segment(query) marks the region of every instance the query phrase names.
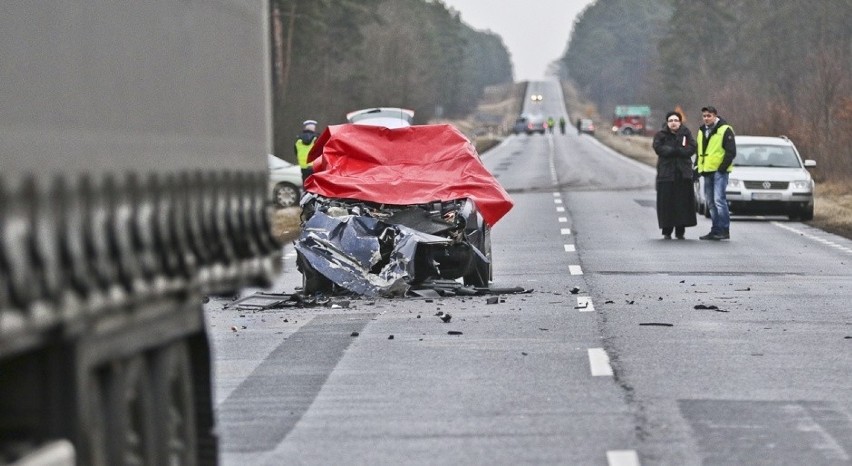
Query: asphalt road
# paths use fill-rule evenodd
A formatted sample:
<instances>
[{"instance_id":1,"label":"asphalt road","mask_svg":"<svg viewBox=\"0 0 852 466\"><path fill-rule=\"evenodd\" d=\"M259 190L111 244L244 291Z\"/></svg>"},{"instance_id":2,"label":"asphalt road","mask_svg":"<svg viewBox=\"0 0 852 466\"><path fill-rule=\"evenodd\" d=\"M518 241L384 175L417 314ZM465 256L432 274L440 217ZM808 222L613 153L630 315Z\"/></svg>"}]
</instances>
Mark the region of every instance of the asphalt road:
<instances>
[{"instance_id":1,"label":"asphalt road","mask_svg":"<svg viewBox=\"0 0 852 466\"><path fill-rule=\"evenodd\" d=\"M852 465L852 241L781 218L733 218L730 241L708 242L696 238L710 230L709 220L700 217L684 241L662 239L655 220L653 170L618 155L569 126L566 134L513 136L484 156L485 163L511 194L516 206L492 231L495 287L524 286L531 293L504 295L493 305L485 297L335 301L336 306L256 311L222 309L229 301L214 299L206 306L215 359L216 399L222 464L535 464L620 465L765 464ZM292 294L300 283L292 246L285 247L284 271L268 291ZM528 91L545 95L541 110L557 117L562 111L555 84L542 81ZM453 315L447 324L435 315L439 312Z\"/></svg>"}]
</instances>

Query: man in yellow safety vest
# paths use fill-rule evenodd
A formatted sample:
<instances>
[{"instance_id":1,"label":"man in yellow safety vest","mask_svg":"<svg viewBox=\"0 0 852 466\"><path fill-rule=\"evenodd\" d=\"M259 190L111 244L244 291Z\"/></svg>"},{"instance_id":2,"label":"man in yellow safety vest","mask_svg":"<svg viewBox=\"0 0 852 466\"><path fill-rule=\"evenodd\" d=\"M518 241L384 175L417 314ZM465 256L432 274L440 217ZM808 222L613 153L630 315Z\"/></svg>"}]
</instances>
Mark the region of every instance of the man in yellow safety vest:
<instances>
[{"instance_id":1,"label":"man in yellow safety vest","mask_svg":"<svg viewBox=\"0 0 852 466\"><path fill-rule=\"evenodd\" d=\"M704 177L704 190L711 216L712 224L711 231L706 235L699 237L703 240L718 240L729 239L730 215L726 197L726 191L729 175L732 169L732 163L736 155L735 135L732 127L723 119L718 117L716 109L710 105L701 109L704 124L699 127L696 137L697 145L697 154L696 167L699 174Z\"/></svg>"}]
</instances>

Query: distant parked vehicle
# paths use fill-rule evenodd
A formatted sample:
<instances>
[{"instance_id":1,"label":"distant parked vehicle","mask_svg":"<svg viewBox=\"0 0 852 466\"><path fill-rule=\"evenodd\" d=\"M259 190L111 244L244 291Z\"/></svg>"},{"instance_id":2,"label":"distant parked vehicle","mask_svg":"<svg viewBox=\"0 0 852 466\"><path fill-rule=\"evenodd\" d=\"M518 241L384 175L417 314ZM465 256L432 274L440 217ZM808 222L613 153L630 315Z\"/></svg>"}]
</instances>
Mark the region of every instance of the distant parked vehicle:
<instances>
[{"instance_id":1,"label":"distant parked vehicle","mask_svg":"<svg viewBox=\"0 0 852 466\"><path fill-rule=\"evenodd\" d=\"M731 214L786 215L791 219L812 220L814 212L814 181L807 169L817 166L814 160L802 160L792 141L785 137L736 136L737 155L733 163L734 168L729 177L726 193ZM710 212L704 194L704 180L701 176L695 183L696 203L697 212L709 218Z\"/></svg>"},{"instance_id":2,"label":"distant parked vehicle","mask_svg":"<svg viewBox=\"0 0 852 466\"><path fill-rule=\"evenodd\" d=\"M535 133L545 134L548 127L547 122L545 117L541 115L531 115L527 117L527 122L525 132L528 135Z\"/></svg>"},{"instance_id":3,"label":"distant parked vehicle","mask_svg":"<svg viewBox=\"0 0 852 466\"><path fill-rule=\"evenodd\" d=\"M593 120L589 119L581 119L580 122L579 129L580 133L586 133L584 134L594 135L595 131L595 126Z\"/></svg>"},{"instance_id":4,"label":"distant parked vehicle","mask_svg":"<svg viewBox=\"0 0 852 466\"><path fill-rule=\"evenodd\" d=\"M527 117L518 117L515 122L512 129L513 134L520 134L526 132L527 121Z\"/></svg>"}]
</instances>

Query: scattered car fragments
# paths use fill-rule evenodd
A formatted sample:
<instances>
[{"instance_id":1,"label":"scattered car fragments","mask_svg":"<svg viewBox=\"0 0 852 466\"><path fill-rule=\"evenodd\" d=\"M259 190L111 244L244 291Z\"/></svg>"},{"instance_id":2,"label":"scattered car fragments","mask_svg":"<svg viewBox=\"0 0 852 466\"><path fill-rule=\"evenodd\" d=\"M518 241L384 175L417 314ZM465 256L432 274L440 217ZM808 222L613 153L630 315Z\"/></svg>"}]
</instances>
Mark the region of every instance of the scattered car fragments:
<instances>
[{"instance_id":1,"label":"scattered car fragments","mask_svg":"<svg viewBox=\"0 0 852 466\"><path fill-rule=\"evenodd\" d=\"M368 296L404 296L412 289L447 288L446 280L461 280L468 287L487 288L492 277L490 228L512 208L512 202L507 193L484 166L472 145L460 132L450 125L427 125L396 128L346 124L329 127L319 138L309 156L315 172L305 182L305 195L302 200L302 231L296 243L297 266L303 277L303 294L353 293Z\"/></svg>"}]
</instances>

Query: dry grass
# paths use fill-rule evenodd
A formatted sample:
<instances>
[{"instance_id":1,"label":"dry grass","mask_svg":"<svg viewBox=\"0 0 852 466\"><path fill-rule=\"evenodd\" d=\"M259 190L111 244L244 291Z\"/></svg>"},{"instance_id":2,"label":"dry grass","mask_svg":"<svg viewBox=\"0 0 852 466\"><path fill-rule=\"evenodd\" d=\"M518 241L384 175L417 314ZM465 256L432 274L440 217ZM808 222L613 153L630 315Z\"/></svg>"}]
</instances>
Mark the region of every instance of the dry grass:
<instances>
[{"instance_id":1,"label":"dry grass","mask_svg":"<svg viewBox=\"0 0 852 466\"><path fill-rule=\"evenodd\" d=\"M607 131L598 131L595 136L606 145L620 153L650 166L655 167L657 162L657 157L652 148L652 138L644 136L619 136Z\"/></svg>"},{"instance_id":2,"label":"dry grass","mask_svg":"<svg viewBox=\"0 0 852 466\"><path fill-rule=\"evenodd\" d=\"M811 224L824 230L852 239L852 187L848 183L829 182L817 184L815 203L815 217Z\"/></svg>"}]
</instances>

